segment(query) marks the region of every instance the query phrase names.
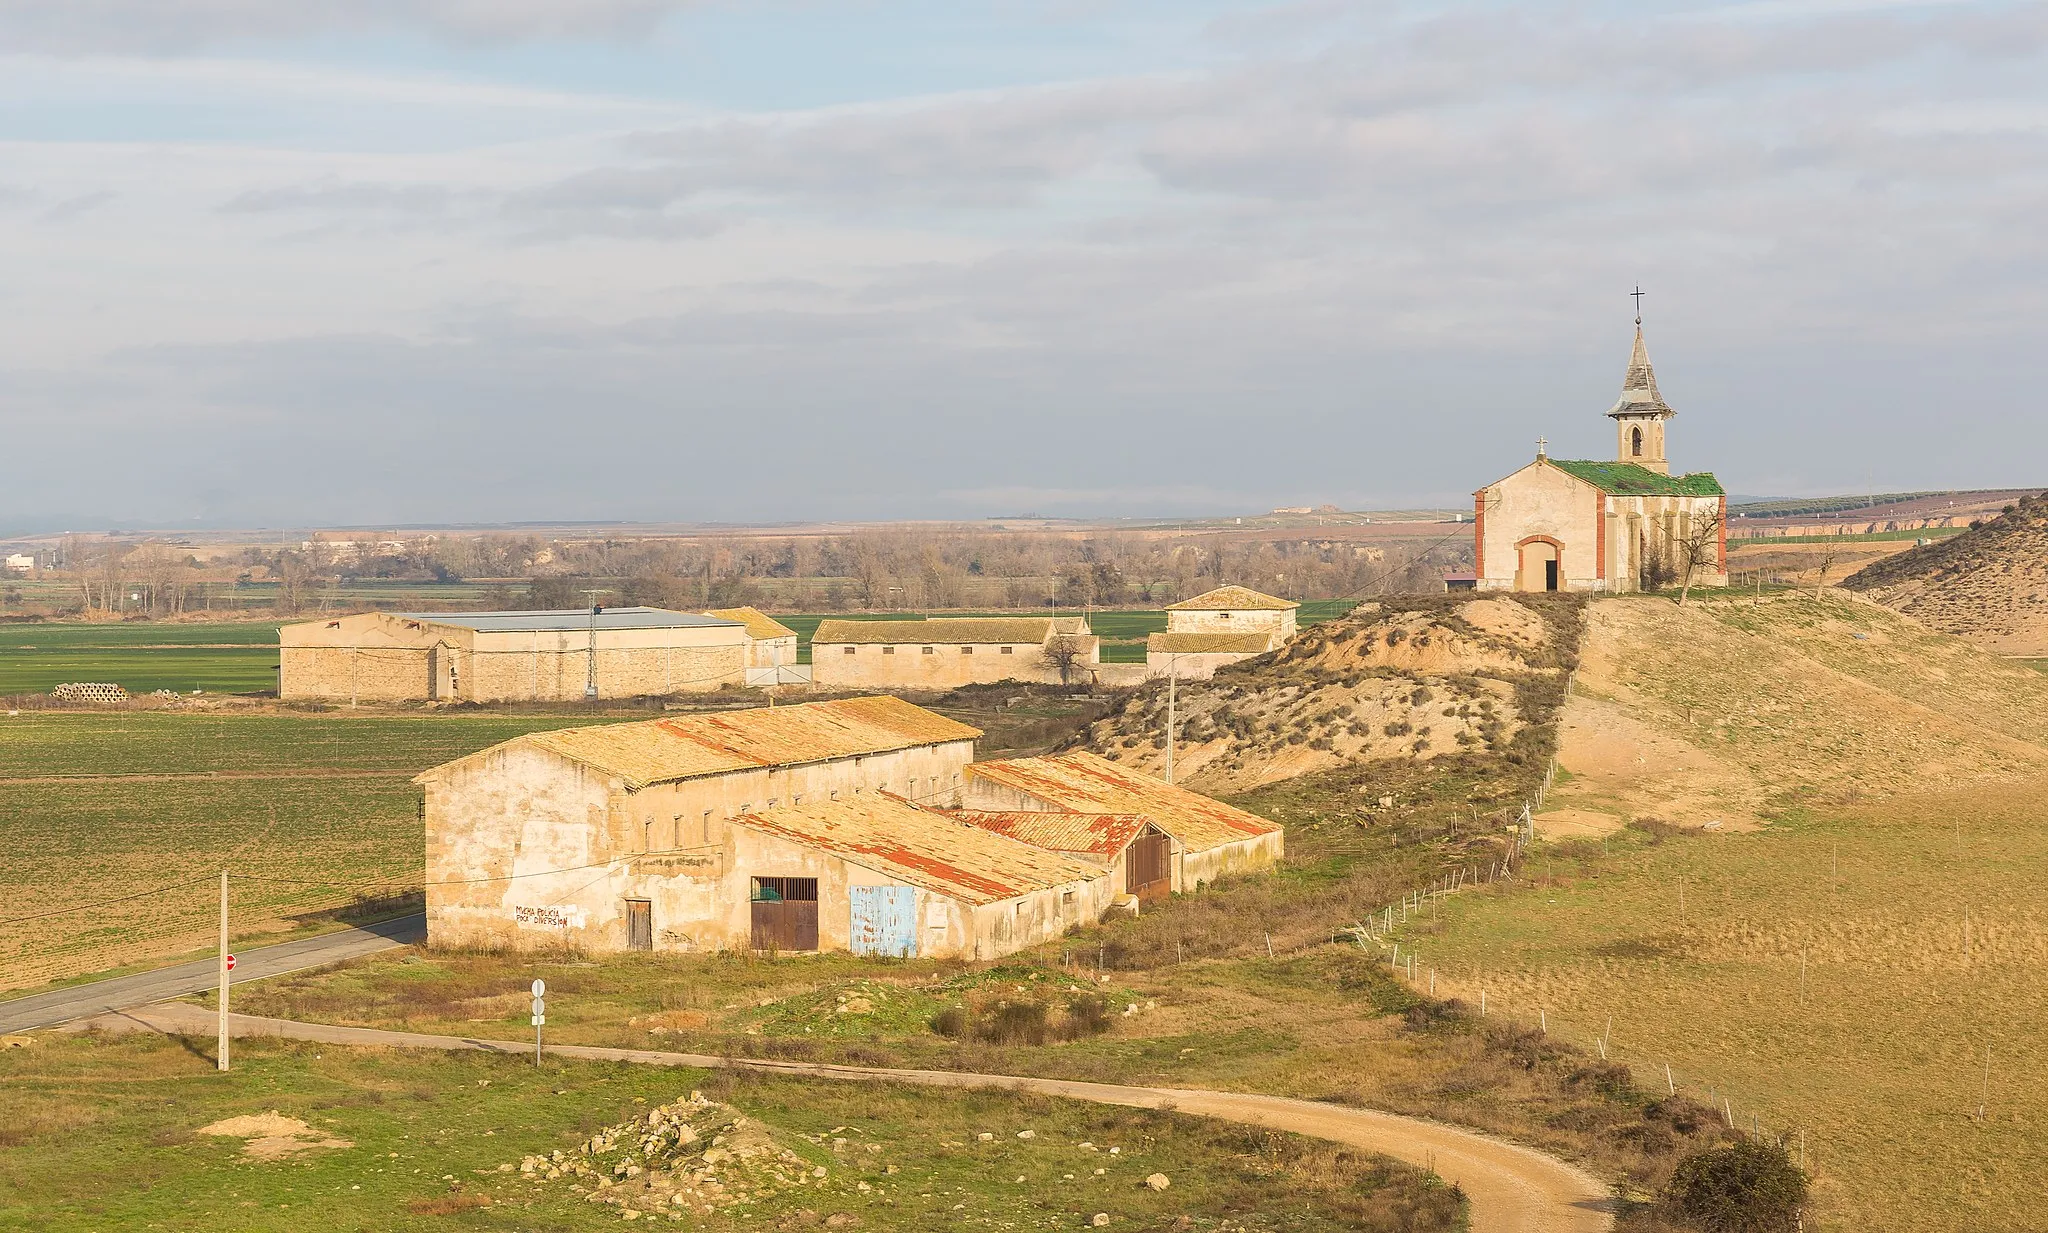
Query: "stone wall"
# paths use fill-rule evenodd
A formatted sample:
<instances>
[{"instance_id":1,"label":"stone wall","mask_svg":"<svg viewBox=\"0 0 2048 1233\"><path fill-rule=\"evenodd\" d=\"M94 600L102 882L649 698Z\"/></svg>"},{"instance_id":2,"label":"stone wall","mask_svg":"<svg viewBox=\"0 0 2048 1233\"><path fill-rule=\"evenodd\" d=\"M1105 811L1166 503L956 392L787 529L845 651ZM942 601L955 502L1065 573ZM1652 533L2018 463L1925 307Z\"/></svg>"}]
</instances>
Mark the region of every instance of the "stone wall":
<instances>
[{"instance_id":1,"label":"stone wall","mask_svg":"<svg viewBox=\"0 0 2048 1233\"><path fill-rule=\"evenodd\" d=\"M746 812L859 792L886 791L935 806L959 805L973 742L963 741L788 767L758 768L629 791L623 784L549 752L514 743L449 769L425 787L429 943L438 946L479 945L524 949L567 944L597 952L625 948L624 899L644 898L655 904L656 949L696 950L743 947L751 926L746 878L767 873L840 878L842 887L878 877L867 870L822 874L803 868L748 870L749 855L773 838L729 823ZM952 942L972 948L963 916Z\"/></svg>"},{"instance_id":2,"label":"stone wall","mask_svg":"<svg viewBox=\"0 0 2048 1233\"><path fill-rule=\"evenodd\" d=\"M942 690L1009 680L1060 684L1059 672L1047 660L1042 644L855 644L813 645L813 683L819 688L858 688ZM1100 639L1092 635L1068 635L1079 640L1084 651L1070 674L1071 683L1086 683L1091 680L1090 671L1099 660Z\"/></svg>"}]
</instances>

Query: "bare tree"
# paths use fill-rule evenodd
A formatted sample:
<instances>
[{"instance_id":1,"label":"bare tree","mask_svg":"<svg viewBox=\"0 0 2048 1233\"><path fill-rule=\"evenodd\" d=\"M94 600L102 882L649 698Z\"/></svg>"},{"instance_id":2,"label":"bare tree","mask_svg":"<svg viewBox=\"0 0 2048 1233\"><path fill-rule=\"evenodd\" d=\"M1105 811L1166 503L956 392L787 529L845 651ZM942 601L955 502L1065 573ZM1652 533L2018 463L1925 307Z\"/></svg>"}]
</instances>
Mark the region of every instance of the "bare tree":
<instances>
[{"instance_id":1,"label":"bare tree","mask_svg":"<svg viewBox=\"0 0 2048 1233\"><path fill-rule=\"evenodd\" d=\"M275 611L285 615L296 614L309 605L315 597L317 582L312 563L302 553L287 551L279 554L277 570L278 585L275 602Z\"/></svg>"},{"instance_id":2,"label":"bare tree","mask_svg":"<svg viewBox=\"0 0 2048 1233\"><path fill-rule=\"evenodd\" d=\"M1836 544L1829 544L1821 556L1816 582L1815 594L1816 598L1820 596L1826 584L1826 578L1836 560L1840 546Z\"/></svg>"},{"instance_id":3,"label":"bare tree","mask_svg":"<svg viewBox=\"0 0 2048 1233\"><path fill-rule=\"evenodd\" d=\"M1678 603L1682 607L1689 596L1689 591L1696 573L1704 567L1718 565L1720 560L1720 540L1723 524L1722 506L1718 501L1710 517L1691 519L1682 534L1675 539L1674 548L1681 579L1681 592Z\"/></svg>"},{"instance_id":4,"label":"bare tree","mask_svg":"<svg viewBox=\"0 0 2048 1233\"><path fill-rule=\"evenodd\" d=\"M1044 664L1057 672L1062 685L1070 684L1073 670L1086 660L1087 643L1084 639L1076 635L1059 634L1049 639L1042 651Z\"/></svg>"}]
</instances>

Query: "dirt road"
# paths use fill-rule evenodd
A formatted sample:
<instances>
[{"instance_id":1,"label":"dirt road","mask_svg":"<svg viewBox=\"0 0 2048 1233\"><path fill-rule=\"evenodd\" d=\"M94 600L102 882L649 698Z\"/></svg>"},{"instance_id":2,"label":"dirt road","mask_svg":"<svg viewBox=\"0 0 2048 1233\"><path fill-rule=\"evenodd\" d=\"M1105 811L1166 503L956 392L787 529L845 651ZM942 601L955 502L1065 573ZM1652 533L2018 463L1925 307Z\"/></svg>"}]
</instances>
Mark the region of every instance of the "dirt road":
<instances>
[{"instance_id":1,"label":"dirt road","mask_svg":"<svg viewBox=\"0 0 2048 1233\"><path fill-rule=\"evenodd\" d=\"M1271 1096L1192 1089L1139 1087L1027 1077L738 1059L670 1052L564 1045L549 1049L558 1057L700 1068L731 1067L833 1080L886 1081L953 1087L995 1087L1106 1104L1169 1109L1329 1139L1424 1167L1461 1186L1470 1200L1473 1233L1591 1233L1612 1228L1610 1189L1582 1170L1537 1151L1434 1122L1372 1111ZM230 1025L237 1036L270 1035L329 1044L528 1053L532 1044L313 1024L235 1015ZM105 1016L86 1025L111 1030L145 1030L211 1036L216 1019L201 1007L168 1003Z\"/></svg>"},{"instance_id":2,"label":"dirt road","mask_svg":"<svg viewBox=\"0 0 2048 1233\"><path fill-rule=\"evenodd\" d=\"M211 989L217 986L217 959L206 958L155 970L94 981L0 1002L0 1033L25 1031ZM241 984L418 942L425 937L425 914L416 913L388 921L248 950L239 954L233 982Z\"/></svg>"}]
</instances>

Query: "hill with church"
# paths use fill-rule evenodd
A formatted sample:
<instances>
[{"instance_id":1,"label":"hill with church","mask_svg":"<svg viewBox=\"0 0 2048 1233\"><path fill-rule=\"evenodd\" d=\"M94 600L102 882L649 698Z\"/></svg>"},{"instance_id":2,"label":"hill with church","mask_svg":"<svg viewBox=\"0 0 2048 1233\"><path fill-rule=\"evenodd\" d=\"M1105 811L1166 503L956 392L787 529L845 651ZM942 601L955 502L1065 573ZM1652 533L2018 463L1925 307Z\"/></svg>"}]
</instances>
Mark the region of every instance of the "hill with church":
<instances>
[{"instance_id":1,"label":"hill with church","mask_svg":"<svg viewBox=\"0 0 2048 1233\"><path fill-rule=\"evenodd\" d=\"M2033 657L2048 656L2048 494L2024 497L1996 517L1954 537L1921 546L1867 565L1841 584L1939 630L1961 636L1999 654Z\"/></svg>"}]
</instances>

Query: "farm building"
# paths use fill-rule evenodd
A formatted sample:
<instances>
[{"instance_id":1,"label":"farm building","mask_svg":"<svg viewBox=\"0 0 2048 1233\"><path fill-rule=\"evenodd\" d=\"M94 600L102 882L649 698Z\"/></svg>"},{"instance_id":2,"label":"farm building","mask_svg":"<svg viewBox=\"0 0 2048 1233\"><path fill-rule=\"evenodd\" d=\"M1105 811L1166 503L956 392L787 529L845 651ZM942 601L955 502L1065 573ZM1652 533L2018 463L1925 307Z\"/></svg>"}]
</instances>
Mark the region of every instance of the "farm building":
<instances>
[{"instance_id":1,"label":"farm building","mask_svg":"<svg viewBox=\"0 0 2048 1233\"><path fill-rule=\"evenodd\" d=\"M812 637L812 681L821 688L901 688L941 690L1008 680L1049 683L1090 682L1100 659L1100 642L1082 616L1062 617L940 618L921 620L824 620Z\"/></svg>"},{"instance_id":2,"label":"farm building","mask_svg":"<svg viewBox=\"0 0 2048 1233\"><path fill-rule=\"evenodd\" d=\"M890 794L918 803L958 806L978 730L892 697L866 697L528 734L430 770L417 778L425 797L429 938L436 945L487 944L523 948L568 942L595 951L654 947L684 949L743 945L731 921L749 897L747 879L820 876L785 861L773 868L751 863L772 835L828 824L835 814L775 831L739 819ZM840 936L828 927L819 942Z\"/></svg>"},{"instance_id":3,"label":"farm building","mask_svg":"<svg viewBox=\"0 0 2048 1233\"><path fill-rule=\"evenodd\" d=\"M1071 855L1108 868L1111 887L1118 892L1118 900L1147 905L1164 899L1174 891L1175 856L1181 845L1143 814L1112 814L1033 810L999 811L964 809L950 811L952 816L969 825L998 833L1040 848Z\"/></svg>"},{"instance_id":4,"label":"farm building","mask_svg":"<svg viewBox=\"0 0 2048 1233\"><path fill-rule=\"evenodd\" d=\"M858 954L990 959L1056 938L1076 925L1095 923L1108 908L1113 893L1108 871L1096 864L965 824L942 812L920 809L888 793L871 795L811 802L744 815L732 822L731 858L719 881L679 879L657 888L648 909L664 922L664 941L691 949L849 950Z\"/></svg>"},{"instance_id":5,"label":"farm building","mask_svg":"<svg viewBox=\"0 0 2048 1233\"><path fill-rule=\"evenodd\" d=\"M1149 635L1147 642L1147 675L1153 677L1175 676L1181 679L1207 679L1219 667L1278 649L1296 634L1299 604L1238 586L1225 586L1167 607L1168 630Z\"/></svg>"},{"instance_id":6,"label":"farm building","mask_svg":"<svg viewBox=\"0 0 2048 1233\"><path fill-rule=\"evenodd\" d=\"M709 610L702 615L718 619L738 622L746 626L748 637L745 665L748 669L767 669L796 666L798 659L798 634L752 606L734 608Z\"/></svg>"},{"instance_id":7,"label":"farm building","mask_svg":"<svg viewBox=\"0 0 2048 1233\"><path fill-rule=\"evenodd\" d=\"M394 614L368 613L298 622L280 627L279 695L285 699L496 702L582 700L593 683L598 697L612 698L708 691L743 682L751 643L750 627L742 620L640 607L593 610Z\"/></svg>"},{"instance_id":8,"label":"farm building","mask_svg":"<svg viewBox=\"0 0 2048 1233\"><path fill-rule=\"evenodd\" d=\"M1633 592L1679 578L1688 557L1694 562L1693 585L1726 586L1726 495L1711 472L1671 476L1665 449L1666 424L1676 413L1660 395L1639 324L1621 395L1607 414L1616 421L1617 443L1615 460L1552 460L1541 440L1533 463L1475 493L1476 590Z\"/></svg>"},{"instance_id":9,"label":"farm building","mask_svg":"<svg viewBox=\"0 0 2048 1233\"><path fill-rule=\"evenodd\" d=\"M1283 830L1278 824L1092 754L1078 751L1054 756L977 763L969 767L965 797L967 809L1003 813L1021 811L1139 815L1170 838L1170 885L1176 891L1196 889L1222 875L1269 867L1284 856Z\"/></svg>"}]
</instances>

